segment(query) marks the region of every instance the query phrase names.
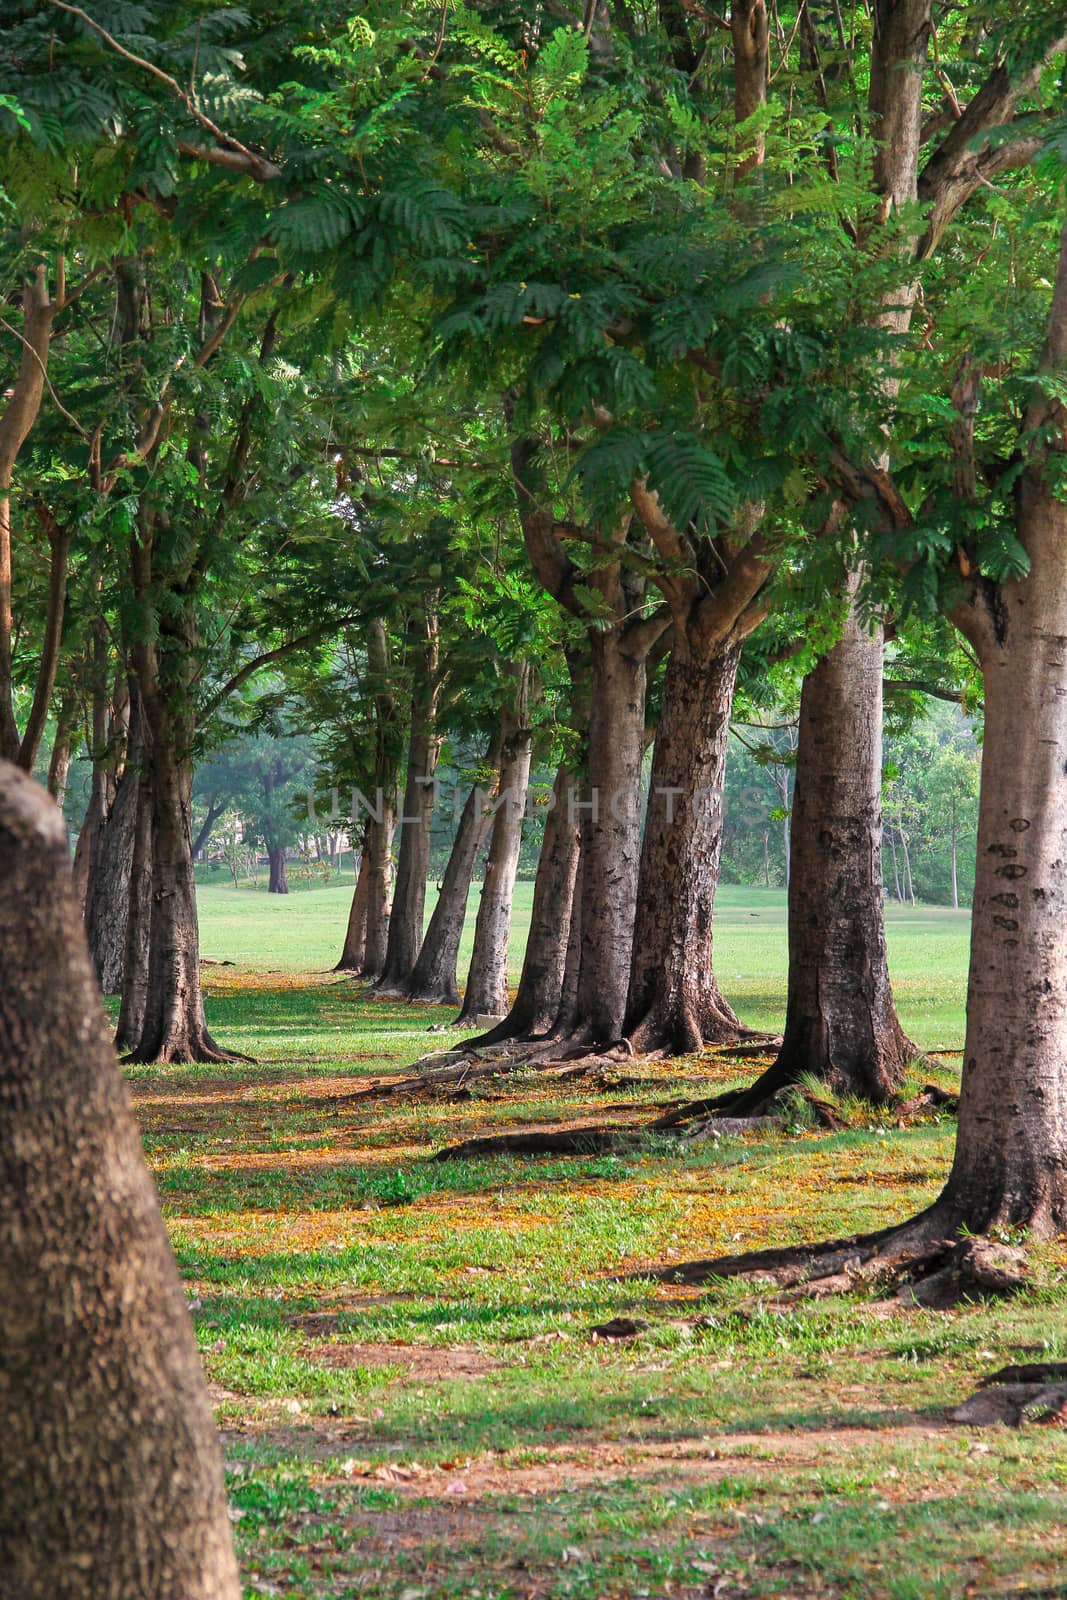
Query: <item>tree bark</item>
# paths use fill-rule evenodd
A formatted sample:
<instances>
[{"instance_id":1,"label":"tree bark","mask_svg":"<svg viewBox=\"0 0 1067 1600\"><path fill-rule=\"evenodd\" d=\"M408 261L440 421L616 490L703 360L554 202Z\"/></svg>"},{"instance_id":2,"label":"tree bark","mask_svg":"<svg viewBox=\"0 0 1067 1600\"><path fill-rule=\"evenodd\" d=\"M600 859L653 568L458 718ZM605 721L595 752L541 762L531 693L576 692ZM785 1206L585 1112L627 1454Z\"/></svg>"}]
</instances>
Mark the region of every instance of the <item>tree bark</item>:
<instances>
[{"instance_id":1,"label":"tree bark","mask_svg":"<svg viewBox=\"0 0 1067 1600\"><path fill-rule=\"evenodd\" d=\"M637 658L625 652L616 629L590 632L592 676L586 794L581 807L581 961L576 1001L575 1033L595 1045L620 1039L625 1016L636 903L641 834L640 791L645 729L646 664L644 654Z\"/></svg>"},{"instance_id":2,"label":"tree bark","mask_svg":"<svg viewBox=\"0 0 1067 1600\"><path fill-rule=\"evenodd\" d=\"M132 859L127 901L120 1004L115 1043L119 1049L132 1050L138 1044L143 1030L149 977L153 859L152 838L152 801L150 784L143 767L138 774L137 805Z\"/></svg>"},{"instance_id":3,"label":"tree bark","mask_svg":"<svg viewBox=\"0 0 1067 1600\"><path fill-rule=\"evenodd\" d=\"M150 799L152 864L148 970L142 1031L128 1059L139 1062L224 1062L242 1058L219 1047L207 1029L202 992L192 839L193 754L197 715L193 692L198 642L197 612L188 590L182 595L153 572L156 527L154 511L142 500L138 528L130 547L132 585L140 614L130 645L137 692L144 762Z\"/></svg>"},{"instance_id":4,"label":"tree bark","mask_svg":"<svg viewBox=\"0 0 1067 1600\"><path fill-rule=\"evenodd\" d=\"M56 730L49 761L48 780L48 790L61 810L65 801L72 755L73 734L77 718L77 701L72 691L63 696L56 720Z\"/></svg>"},{"instance_id":5,"label":"tree bark","mask_svg":"<svg viewBox=\"0 0 1067 1600\"><path fill-rule=\"evenodd\" d=\"M1028 582L1002 586L1007 633L1002 645L984 654L985 728L963 1078L955 1159L944 1199L973 1231L1026 1226L1040 1236L1061 1233L1067 1226L1067 888L1062 865L1067 858L1067 815L1063 775L1067 767L1067 592L1061 554L1067 546L1067 513L1033 482L1024 496L1025 516L1047 518L1046 528L1028 545L1036 559Z\"/></svg>"},{"instance_id":6,"label":"tree bark","mask_svg":"<svg viewBox=\"0 0 1067 1600\"><path fill-rule=\"evenodd\" d=\"M99 824L91 857L85 904L86 933L91 959L103 994L114 995L121 992L125 959L126 925L130 893L140 782L139 766L135 757L127 762L108 815Z\"/></svg>"},{"instance_id":7,"label":"tree bark","mask_svg":"<svg viewBox=\"0 0 1067 1600\"><path fill-rule=\"evenodd\" d=\"M1027 576L995 584L962 561L967 600L952 616L974 647L984 674L985 719L964 1059L956 1150L949 1181L935 1211L975 1232L1020 1227L1038 1238L1061 1234L1067 1227L1067 885L1062 864L1067 858L1067 573L1067 508L1055 493L1067 440L1067 413L1057 389L1037 388L1023 422L1022 436L1033 443L1016 491L1016 531L1031 563ZM1067 225L1065 219L1042 371L1061 377L1067 366Z\"/></svg>"},{"instance_id":8,"label":"tree bark","mask_svg":"<svg viewBox=\"0 0 1067 1600\"><path fill-rule=\"evenodd\" d=\"M848 583L849 605L842 639L804 681L788 866L790 963L784 1041L774 1065L727 1110L743 1115L803 1073L812 1073L840 1092L882 1103L893 1097L914 1049L901 1030L892 999L885 945L881 807L883 640L881 629L867 634L856 613L857 575ZM922 76L930 33L931 0L877 0L868 103L876 139L874 179L889 211L915 200L921 144ZM907 332L916 287L906 284L882 305L876 323L895 334ZM882 386L888 414L899 385L892 373Z\"/></svg>"},{"instance_id":9,"label":"tree bark","mask_svg":"<svg viewBox=\"0 0 1067 1600\"><path fill-rule=\"evenodd\" d=\"M892 997L885 940L881 816L883 637L880 626L871 631L860 619L851 597L842 637L806 678L802 688L792 831L793 855L789 894L789 971L784 1041L775 1063L744 1096L755 1105L804 1073L814 1075L837 1092L884 1104L900 1087L907 1062L917 1053L900 1026Z\"/></svg>"},{"instance_id":10,"label":"tree bark","mask_svg":"<svg viewBox=\"0 0 1067 1600\"><path fill-rule=\"evenodd\" d=\"M380 821L375 818L370 819L367 836L368 868L368 894L366 935L362 973L367 979L376 979L384 970L391 922L391 895L393 866L392 849L396 821L394 800L389 798L383 800Z\"/></svg>"},{"instance_id":11,"label":"tree bark","mask_svg":"<svg viewBox=\"0 0 1067 1600\"><path fill-rule=\"evenodd\" d=\"M268 893L284 895L289 894L285 850L284 846L268 846L269 874Z\"/></svg>"},{"instance_id":12,"label":"tree bark","mask_svg":"<svg viewBox=\"0 0 1067 1600\"><path fill-rule=\"evenodd\" d=\"M140 1062L218 1062L237 1059L217 1045L207 1029L200 978L199 939L191 840L192 759L187 743L174 727L167 709L156 706L152 712L145 706L150 730L148 765L153 849L148 981L142 1033L129 1059Z\"/></svg>"},{"instance_id":13,"label":"tree bark","mask_svg":"<svg viewBox=\"0 0 1067 1600\"><path fill-rule=\"evenodd\" d=\"M730 28L734 50L734 119L739 125L752 117L766 102L769 61L769 20L765 0L731 0ZM760 131L742 144L737 172L742 175L763 163L765 152L765 137Z\"/></svg>"},{"instance_id":14,"label":"tree bark","mask_svg":"<svg viewBox=\"0 0 1067 1600\"><path fill-rule=\"evenodd\" d=\"M471 789L464 806L437 899L412 976L408 998L418 1002L442 1005L459 1005L460 999L457 978L457 960L466 916L469 893L475 866L489 832L491 821L487 795L478 785ZM485 765L491 769L498 767L500 760L500 742L495 738L486 754Z\"/></svg>"},{"instance_id":15,"label":"tree bark","mask_svg":"<svg viewBox=\"0 0 1067 1600\"><path fill-rule=\"evenodd\" d=\"M39 264L32 279L24 285L22 343L19 370L0 416L0 757L19 763L29 770L33 763L31 754L28 763L15 718L13 701L14 689L12 652L13 632L12 600L13 588L11 489L16 459L39 414L44 391L52 325L58 304L50 299L45 265ZM65 574L66 548L63 544L63 570ZM60 622L62 615L62 594L60 590ZM58 651L58 632L54 639Z\"/></svg>"},{"instance_id":16,"label":"tree bark","mask_svg":"<svg viewBox=\"0 0 1067 1600\"><path fill-rule=\"evenodd\" d=\"M367 844L367 829L365 828L344 942L341 956L334 970L347 971L358 974L362 971L365 955L367 935L369 864Z\"/></svg>"},{"instance_id":17,"label":"tree bark","mask_svg":"<svg viewBox=\"0 0 1067 1600\"><path fill-rule=\"evenodd\" d=\"M579 832L576 781L570 766L565 763L557 771L535 879L530 927L517 994L505 1019L471 1043L480 1046L508 1040L533 1040L551 1030L561 1017L564 981L579 859Z\"/></svg>"},{"instance_id":18,"label":"tree bark","mask_svg":"<svg viewBox=\"0 0 1067 1600\"><path fill-rule=\"evenodd\" d=\"M0 1234L0 1331L4 1352L0 1402L0 1565L5 1593L35 1600L240 1600L217 1438L187 1308L101 1010L71 887L66 836L60 815L32 781L6 766L0 772L0 960L7 980L0 989L0 1203L8 1223Z\"/></svg>"},{"instance_id":19,"label":"tree bark","mask_svg":"<svg viewBox=\"0 0 1067 1600\"><path fill-rule=\"evenodd\" d=\"M440 746L435 717L440 686L436 611L430 606L413 691L403 815L400 820L401 837L394 895L384 962L376 987L382 993L404 995L408 989L422 943L426 884L429 866L430 831L435 795L435 775Z\"/></svg>"},{"instance_id":20,"label":"tree bark","mask_svg":"<svg viewBox=\"0 0 1067 1600\"><path fill-rule=\"evenodd\" d=\"M563 965L562 985L556 1019L550 1031L552 1037L566 1038L574 1031L578 1015L578 996L582 960L583 872L581 827L577 831L577 859L569 925Z\"/></svg>"},{"instance_id":21,"label":"tree bark","mask_svg":"<svg viewBox=\"0 0 1067 1600\"><path fill-rule=\"evenodd\" d=\"M650 793L642 850L625 1032L637 1051L662 1050L674 1055L698 1051L707 1042L735 1042L741 1024L721 993L713 971L713 914L721 858L726 761L730 718L740 654L739 643L696 663L680 641L669 660L654 751Z\"/></svg>"},{"instance_id":22,"label":"tree bark","mask_svg":"<svg viewBox=\"0 0 1067 1600\"><path fill-rule=\"evenodd\" d=\"M513 697L505 706L501 723L501 758L498 794L462 1010L456 1025L481 1015L503 1017L508 1009L508 960L512 907L526 806L532 750L532 727L530 718L531 670L527 662L516 668Z\"/></svg>"}]
</instances>

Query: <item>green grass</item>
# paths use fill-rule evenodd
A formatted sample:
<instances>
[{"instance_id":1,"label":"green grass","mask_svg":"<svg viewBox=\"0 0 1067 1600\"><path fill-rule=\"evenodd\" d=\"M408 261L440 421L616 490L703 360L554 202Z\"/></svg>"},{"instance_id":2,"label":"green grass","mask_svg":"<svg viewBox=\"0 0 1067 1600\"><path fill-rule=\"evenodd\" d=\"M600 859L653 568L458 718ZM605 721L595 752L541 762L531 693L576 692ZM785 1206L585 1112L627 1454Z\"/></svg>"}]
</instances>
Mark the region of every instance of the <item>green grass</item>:
<instances>
[{"instance_id":1,"label":"green grass","mask_svg":"<svg viewBox=\"0 0 1067 1600\"><path fill-rule=\"evenodd\" d=\"M278 896L221 884L198 888L203 955L267 971L300 972L329 970L339 955L352 892L350 883L332 884ZM886 917L891 969L901 1017L910 1037L923 1047L961 1045L970 913L939 908L887 906ZM717 897L715 960L719 979L738 1013L753 1027L781 1028L787 967L785 890L724 886ZM532 902L532 883L520 882L516 889L510 952L510 981L518 982ZM469 962L479 888L473 887L459 961L461 982ZM435 895L431 886L426 913L428 921Z\"/></svg>"},{"instance_id":2,"label":"green grass","mask_svg":"<svg viewBox=\"0 0 1067 1600\"><path fill-rule=\"evenodd\" d=\"M947 1315L889 1307L865 1296L787 1306L751 1283L690 1292L640 1276L646 1265L872 1228L913 1213L937 1193L950 1162L953 1124L943 1116L906 1127L868 1113L851 1128L689 1144L651 1138L624 1156L430 1163L440 1146L479 1131L610 1118L641 1125L669 1095L698 1096L757 1069L712 1056L629 1066L637 1086L613 1088L525 1073L479 1085L469 1100L356 1100L352 1092L448 1040L425 1031L449 1014L371 999L358 983L328 975L350 892L328 887L282 899L211 887L201 890L205 954L240 965L207 968L209 1020L218 1037L257 1057L256 1066L132 1069L131 1085L224 1431L231 1503L248 1596L401 1600L603 1600L812 1596L895 1600L1065 1593L1060 1566L1067 1513L1067 1473L1058 1429L963 1431L944 1418L984 1372L1037 1351L1067 1358L1060 1254L1040 1255L1036 1289L1009 1305L965 1307ZM960 1044L966 919L948 912L889 913L894 976L908 1030L926 1044ZM747 1020L779 1026L784 1002L784 906L780 893L725 891L716 954L727 989ZM589 1328L623 1314L646 1324L631 1342L594 1341Z\"/></svg>"}]
</instances>

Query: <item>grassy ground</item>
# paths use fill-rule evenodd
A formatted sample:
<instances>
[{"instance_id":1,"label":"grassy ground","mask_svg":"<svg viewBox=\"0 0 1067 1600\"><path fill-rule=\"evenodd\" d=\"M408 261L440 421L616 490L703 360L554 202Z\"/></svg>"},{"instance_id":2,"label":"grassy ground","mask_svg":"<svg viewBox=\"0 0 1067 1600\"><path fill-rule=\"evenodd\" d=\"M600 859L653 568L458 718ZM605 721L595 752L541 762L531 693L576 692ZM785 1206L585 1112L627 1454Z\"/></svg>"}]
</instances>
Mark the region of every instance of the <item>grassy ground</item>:
<instances>
[{"instance_id":1,"label":"grassy ground","mask_svg":"<svg viewBox=\"0 0 1067 1600\"><path fill-rule=\"evenodd\" d=\"M715 1055L628 1067L629 1086L561 1082L541 1074L490 1081L462 1100L352 1100L353 1090L421 1055L444 1014L379 1002L323 970L335 952L346 894L329 888L270 902L260 894L202 890L205 955L241 965L208 968L210 1021L217 1036L260 1059L228 1070L138 1068L130 1079L224 1429L234 1522L250 1595L408 1600L604 1600L608 1597L942 1597L1067 1594L1063 1570L1067 1469L1057 1428L962 1430L944 1417L985 1371L1038 1352L1067 1357L1058 1255L1045 1257L1038 1289L1009 1306L929 1313L862 1298L790 1307L738 1284L694 1292L639 1276L645 1265L867 1228L908 1215L936 1193L950 1160L952 1124L938 1119L904 1128L870 1115L851 1129L678 1146L649 1139L631 1155L549 1161L430 1162L440 1146L476 1132L597 1120L643 1124L663 1100L734 1081L737 1066ZM894 970L908 1029L926 1045L959 1046L965 922L948 912L893 917ZM736 891L725 896L718 954L728 993L749 1021L781 1023L785 946L780 895ZM642 1324L630 1340L603 1340L589 1330L619 1315Z\"/></svg>"},{"instance_id":2,"label":"grassy ground","mask_svg":"<svg viewBox=\"0 0 1067 1600\"><path fill-rule=\"evenodd\" d=\"M285 897L221 885L199 888L203 955L276 973L330 969L337 959L352 890L348 881L330 886L299 887ZM887 925L893 978L901 1015L911 1037L924 1048L962 1044L969 913L939 908L888 906ZM721 982L740 1015L753 1026L773 1029L781 1027L786 979L785 891L725 886L718 894L716 924L716 965ZM517 884L511 944L512 981L518 978L530 915L532 883ZM462 976L469 961L479 891L473 888L458 968ZM428 921L434 897L431 891L426 912Z\"/></svg>"}]
</instances>

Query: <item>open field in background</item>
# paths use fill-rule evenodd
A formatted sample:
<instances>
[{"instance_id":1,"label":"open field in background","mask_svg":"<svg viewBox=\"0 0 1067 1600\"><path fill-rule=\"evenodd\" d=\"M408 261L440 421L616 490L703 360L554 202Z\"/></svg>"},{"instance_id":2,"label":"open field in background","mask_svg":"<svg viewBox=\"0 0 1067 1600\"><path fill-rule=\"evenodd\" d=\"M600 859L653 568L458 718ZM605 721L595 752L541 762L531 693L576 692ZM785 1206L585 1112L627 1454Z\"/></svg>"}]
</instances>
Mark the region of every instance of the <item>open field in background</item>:
<instances>
[{"instance_id":1,"label":"open field in background","mask_svg":"<svg viewBox=\"0 0 1067 1600\"><path fill-rule=\"evenodd\" d=\"M287 896L268 896L265 891L221 886L199 887L202 955L270 972L322 971L331 968L339 956L352 890L349 883L295 889ZM900 1012L911 1037L924 1048L962 1045L970 911L890 906L886 907L891 967ZM787 963L785 891L725 885L717 897L716 968L724 990L745 1022L757 1028L780 1029L783 1019ZM532 883L517 884L511 940L511 978L517 983L529 923ZM459 965L461 982L469 962L479 888L472 888ZM432 885L427 904L428 921L435 893Z\"/></svg>"},{"instance_id":2,"label":"open field in background","mask_svg":"<svg viewBox=\"0 0 1067 1600\"><path fill-rule=\"evenodd\" d=\"M210 1019L219 1039L259 1057L257 1066L134 1069L130 1085L191 1302L225 1440L232 1511L248 1594L304 1600L591 1600L827 1597L914 1600L1067 1593L1062 1562L1067 1520L1067 1461L1059 1428L965 1430L944 1417L982 1375L1011 1360L1067 1355L1067 1328L1055 1254L1045 1255L1039 1287L1011 1305L933 1313L860 1298L786 1305L746 1285L695 1291L639 1277L645 1265L870 1228L908 1215L937 1193L951 1155L952 1122L936 1118L904 1128L876 1115L834 1135L801 1127L776 1135L681 1145L650 1137L624 1156L431 1162L440 1147L477 1132L604 1121L640 1127L672 1096L689 1098L741 1080L737 1062L710 1054L673 1063L630 1063L596 1084L531 1073L480 1082L461 1099L351 1099L358 1089L446 1040L425 1031L449 1015L372 1000L358 984L321 970L335 954L348 892L329 889L281 898L202 890L204 954L244 965L207 968ZM908 1028L927 1043L959 1043L966 919L947 912L891 913L893 958ZM725 985L748 1020L778 1024L784 1001L784 912L781 894L726 891L718 935ZM630 1339L600 1339L589 1330L621 1315L637 1325ZM950 1063L919 1068L919 1081L954 1082Z\"/></svg>"}]
</instances>

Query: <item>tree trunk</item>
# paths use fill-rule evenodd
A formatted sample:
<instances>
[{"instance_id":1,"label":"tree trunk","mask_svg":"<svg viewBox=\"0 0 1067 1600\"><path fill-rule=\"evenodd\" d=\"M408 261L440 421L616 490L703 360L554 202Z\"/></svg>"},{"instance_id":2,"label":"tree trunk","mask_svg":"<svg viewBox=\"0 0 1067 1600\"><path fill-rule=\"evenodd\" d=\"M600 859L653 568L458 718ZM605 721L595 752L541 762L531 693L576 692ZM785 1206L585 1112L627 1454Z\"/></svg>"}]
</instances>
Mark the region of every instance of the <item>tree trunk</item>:
<instances>
[{"instance_id":1,"label":"tree trunk","mask_svg":"<svg viewBox=\"0 0 1067 1600\"><path fill-rule=\"evenodd\" d=\"M457 979L457 963L473 872L491 825L487 794L476 785L471 789L464 806L438 896L413 973L408 998L414 1001L443 1005L458 1005L460 1001ZM495 739L486 756L486 766L496 767L500 759L500 745Z\"/></svg>"},{"instance_id":2,"label":"tree trunk","mask_svg":"<svg viewBox=\"0 0 1067 1600\"><path fill-rule=\"evenodd\" d=\"M334 970L361 974L365 957L367 933L369 866L367 843L367 832L365 828L363 841L341 957Z\"/></svg>"},{"instance_id":3,"label":"tree trunk","mask_svg":"<svg viewBox=\"0 0 1067 1600\"><path fill-rule=\"evenodd\" d=\"M422 942L426 884L429 866L430 831L435 797L435 773L441 741L436 730L436 650L418 677L413 694L403 815L400 820L401 836L395 888L384 961L377 987L382 993L404 995L408 991Z\"/></svg>"},{"instance_id":4,"label":"tree trunk","mask_svg":"<svg viewBox=\"0 0 1067 1600\"><path fill-rule=\"evenodd\" d=\"M284 846L268 846L269 876L268 893L285 895L289 893L285 850Z\"/></svg>"},{"instance_id":5,"label":"tree trunk","mask_svg":"<svg viewBox=\"0 0 1067 1600\"><path fill-rule=\"evenodd\" d=\"M616 630L590 631L593 664L587 773L588 788L582 811L581 964L576 1002L575 1034L591 1044L603 1044L620 1039L625 1015L636 902L640 844L640 780L644 748L646 668L643 654L638 660L620 650Z\"/></svg>"},{"instance_id":6,"label":"tree trunk","mask_svg":"<svg viewBox=\"0 0 1067 1600\"><path fill-rule=\"evenodd\" d=\"M86 932L91 959L103 994L114 995L121 992L125 958L126 924L131 888L131 875L137 819L140 778L138 761L134 756L127 763L108 814L99 825L91 854L85 901Z\"/></svg>"},{"instance_id":7,"label":"tree trunk","mask_svg":"<svg viewBox=\"0 0 1067 1600\"><path fill-rule=\"evenodd\" d=\"M395 806L392 799L384 799L379 820L372 818L369 824L367 838L368 866L368 894L367 925L362 976L375 980L382 972L385 965L391 921L392 847L395 824Z\"/></svg>"},{"instance_id":8,"label":"tree trunk","mask_svg":"<svg viewBox=\"0 0 1067 1600\"><path fill-rule=\"evenodd\" d=\"M637 1050L682 1054L700 1050L705 1042L736 1042L741 1024L721 994L713 972L713 916L722 845L724 787L730 716L740 655L739 643L713 655L707 662L695 662L680 642L669 660L654 751L650 794L642 850L625 1032Z\"/></svg>"},{"instance_id":9,"label":"tree trunk","mask_svg":"<svg viewBox=\"0 0 1067 1600\"><path fill-rule=\"evenodd\" d=\"M1040 1238L1067 1230L1067 882L1063 865L1067 857L1067 568L1067 507L1055 496L1054 478L1067 438L1067 410L1046 391L1037 394L1025 418L1026 437L1051 441L1037 446L1017 488L1017 531L1031 563L1027 577L993 586L987 578L973 589L969 616L954 616L976 647L984 676L985 718L963 1074L955 1161L938 1209L972 1231L1024 1227ZM1065 222L1044 369L1062 373L1067 367L1067 229Z\"/></svg>"},{"instance_id":10,"label":"tree trunk","mask_svg":"<svg viewBox=\"0 0 1067 1600\"><path fill-rule=\"evenodd\" d=\"M470 1042L478 1046L513 1039L534 1039L552 1029L560 1015L579 856L579 836L576 781L570 767L564 763L557 772L535 879L530 927L517 994L508 1015L489 1032Z\"/></svg>"},{"instance_id":11,"label":"tree trunk","mask_svg":"<svg viewBox=\"0 0 1067 1600\"><path fill-rule=\"evenodd\" d=\"M906 835L900 829L900 837L904 861L904 874L907 897L908 902L914 907L916 903L911 867L910 850Z\"/></svg>"},{"instance_id":12,"label":"tree trunk","mask_svg":"<svg viewBox=\"0 0 1067 1600\"><path fill-rule=\"evenodd\" d=\"M207 1030L201 985L198 926L191 841L191 798L192 788L191 729L175 727L167 707L146 695L145 716L149 734L147 759L151 806L153 860L148 979L143 1029L129 1059L139 1062L220 1062L239 1058L219 1048Z\"/></svg>"},{"instance_id":13,"label":"tree trunk","mask_svg":"<svg viewBox=\"0 0 1067 1600\"><path fill-rule=\"evenodd\" d=\"M883 641L881 628L869 631L850 602L842 638L806 677L802 690L793 813L793 859L789 893L789 972L784 1040L776 1062L744 1096L754 1105L803 1074L812 1074L838 1092L878 1103L889 1101L900 1087L908 1060L917 1053L900 1026L893 1002L886 952L881 817Z\"/></svg>"},{"instance_id":14,"label":"tree trunk","mask_svg":"<svg viewBox=\"0 0 1067 1600\"><path fill-rule=\"evenodd\" d=\"M15 464L19 453L37 419L45 387L52 324L58 302L50 300L45 263L35 267L33 280L23 283L23 330L18 336L22 346L18 373L11 387L6 389L0 420L0 757L21 763L27 771L32 769L34 752L25 749L15 721L14 708L13 640L14 634L12 610L13 584L11 489ZM50 681L40 706L42 724L51 686ZM58 636L51 621L55 645L58 650Z\"/></svg>"},{"instance_id":15,"label":"tree trunk","mask_svg":"<svg viewBox=\"0 0 1067 1600\"><path fill-rule=\"evenodd\" d=\"M580 826L577 830L578 843L576 868L567 941L563 965L563 974L559 1005L555 1021L550 1030L550 1037L567 1038L573 1032L578 1018L579 988L582 961L583 867L581 832Z\"/></svg>"},{"instance_id":16,"label":"tree trunk","mask_svg":"<svg viewBox=\"0 0 1067 1600\"><path fill-rule=\"evenodd\" d=\"M892 858L895 897L899 903L903 903L903 896L898 865L897 851L894 831L891 827L889 831L889 836Z\"/></svg>"},{"instance_id":17,"label":"tree trunk","mask_svg":"<svg viewBox=\"0 0 1067 1600\"><path fill-rule=\"evenodd\" d=\"M508 1010L508 959L513 897L522 838L532 752L532 728L530 718L530 667L524 662L516 670L515 702L506 706L501 725L501 757L499 787L487 862L480 898L473 949L462 1008L457 1025L484 1014L503 1018Z\"/></svg>"},{"instance_id":18,"label":"tree trunk","mask_svg":"<svg viewBox=\"0 0 1067 1600\"><path fill-rule=\"evenodd\" d=\"M783 808L784 814L782 820L784 867L785 884L788 890L792 875L792 818L791 811L788 805L788 787L787 782L783 785Z\"/></svg>"},{"instance_id":19,"label":"tree trunk","mask_svg":"<svg viewBox=\"0 0 1067 1600\"><path fill-rule=\"evenodd\" d=\"M90 797L74 853L73 878L76 894L84 912L95 850L101 832L115 799L118 777L126 753L130 710L129 691L124 679L112 688L109 678L109 635L104 619L97 615L92 625L91 675L92 679L90 750L92 773Z\"/></svg>"},{"instance_id":20,"label":"tree trunk","mask_svg":"<svg viewBox=\"0 0 1067 1600\"><path fill-rule=\"evenodd\" d=\"M219 1448L187 1307L108 1035L71 887L66 833L59 814L36 785L6 766L0 773L0 961L7 979L0 989L0 1205L7 1222L0 1234L0 1335L4 1352L0 1402L0 1567L4 1592L30 1600L239 1600L240 1586L233 1552Z\"/></svg>"},{"instance_id":21,"label":"tree trunk","mask_svg":"<svg viewBox=\"0 0 1067 1600\"><path fill-rule=\"evenodd\" d=\"M65 800L72 754L72 742L77 713L77 701L71 692L63 697L57 717L55 736L49 761L48 790L61 810Z\"/></svg>"},{"instance_id":22,"label":"tree trunk","mask_svg":"<svg viewBox=\"0 0 1067 1600\"><path fill-rule=\"evenodd\" d=\"M152 847L152 796L147 774L142 768L138 775L137 809L126 915L120 1007L115 1042L119 1049L132 1050L140 1040L143 1029L148 987L152 901L153 852Z\"/></svg>"}]
</instances>

